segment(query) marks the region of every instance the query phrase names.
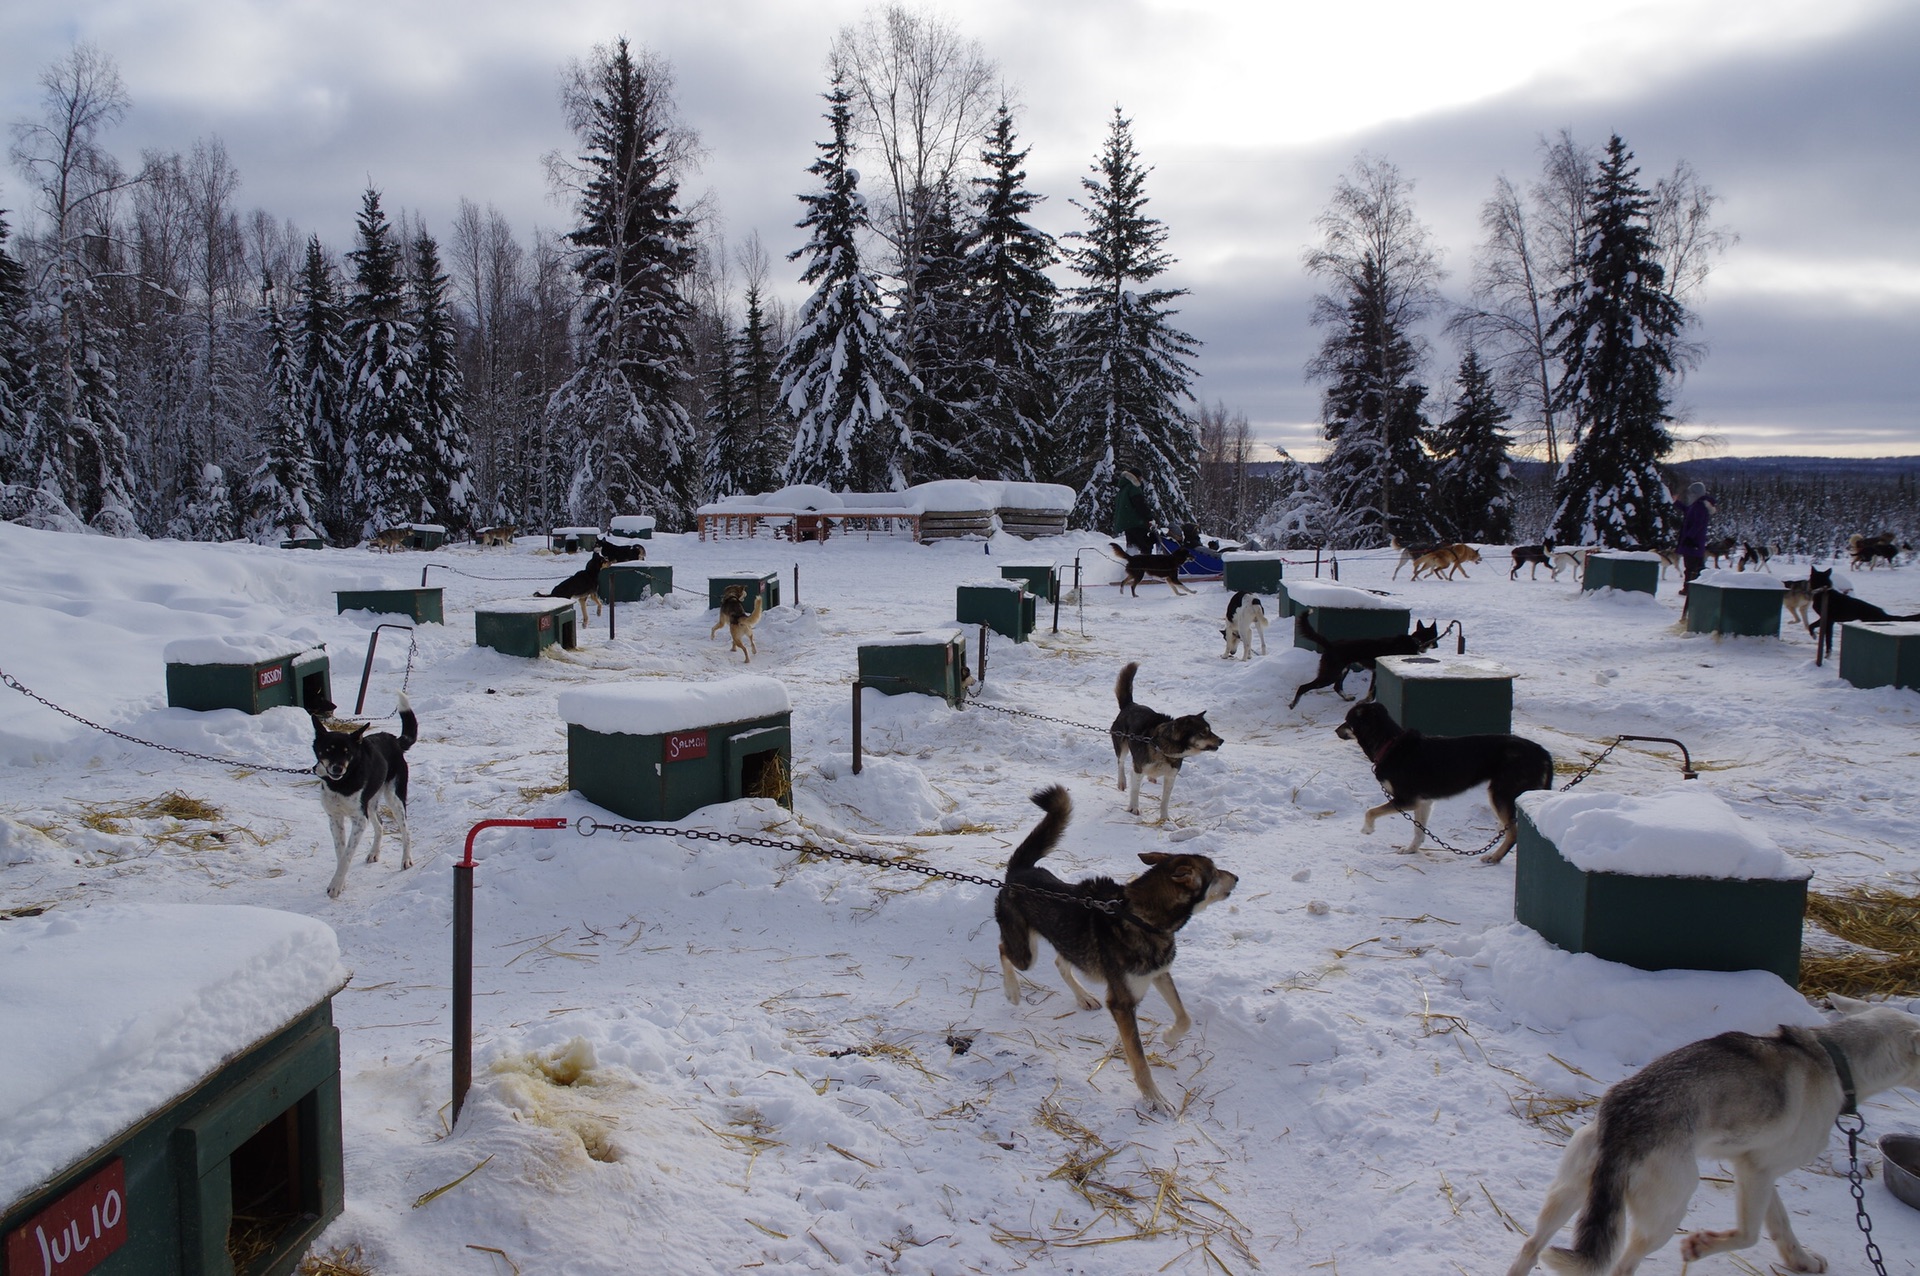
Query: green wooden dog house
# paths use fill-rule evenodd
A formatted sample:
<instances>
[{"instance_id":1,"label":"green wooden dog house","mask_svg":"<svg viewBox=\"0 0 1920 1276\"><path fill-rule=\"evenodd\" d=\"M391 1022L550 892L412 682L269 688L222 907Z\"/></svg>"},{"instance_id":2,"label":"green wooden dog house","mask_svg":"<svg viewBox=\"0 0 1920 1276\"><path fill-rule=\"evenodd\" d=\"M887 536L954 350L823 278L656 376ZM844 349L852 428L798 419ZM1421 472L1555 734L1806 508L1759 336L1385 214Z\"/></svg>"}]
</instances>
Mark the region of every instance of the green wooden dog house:
<instances>
[{"instance_id":1,"label":"green wooden dog house","mask_svg":"<svg viewBox=\"0 0 1920 1276\"><path fill-rule=\"evenodd\" d=\"M1559 947L1648 970L1768 970L1796 987L1809 874L1711 794L1683 789L1644 797L1590 791L1525 793L1519 799L1514 917Z\"/></svg>"},{"instance_id":2,"label":"green wooden dog house","mask_svg":"<svg viewBox=\"0 0 1920 1276\"><path fill-rule=\"evenodd\" d=\"M324 548L324 542L319 536L304 536L282 540L279 544L279 548L286 549L319 550Z\"/></svg>"},{"instance_id":3,"label":"green wooden dog house","mask_svg":"<svg viewBox=\"0 0 1920 1276\"><path fill-rule=\"evenodd\" d=\"M556 643L565 649L574 649L578 646L575 605L571 600L536 597L502 600L481 604L475 611L476 643L513 656L534 658Z\"/></svg>"},{"instance_id":4,"label":"green wooden dog house","mask_svg":"<svg viewBox=\"0 0 1920 1276\"><path fill-rule=\"evenodd\" d=\"M566 553L589 552L597 548L600 542L600 529L596 527L556 527L551 530L549 537L549 547L552 551Z\"/></svg>"},{"instance_id":5,"label":"green wooden dog house","mask_svg":"<svg viewBox=\"0 0 1920 1276\"><path fill-rule=\"evenodd\" d=\"M323 645L313 646L279 636L240 634L176 639L164 648L168 705L202 712L229 708L255 715L274 707L292 706L323 713L332 710L330 664Z\"/></svg>"},{"instance_id":6,"label":"green wooden dog house","mask_svg":"<svg viewBox=\"0 0 1920 1276\"><path fill-rule=\"evenodd\" d=\"M6 1276L93 1272L101 1276L287 1276L344 1204L338 1033L332 1023L331 1000L346 978L332 930L312 919L261 908L143 904L67 910L7 922L8 940L30 945L9 962L7 998L0 998L0 1069L32 1077L33 1105L0 1116L7 1154L0 1166L0 1233ZM127 1048L129 1030L165 1047Z\"/></svg>"},{"instance_id":7,"label":"green wooden dog house","mask_svg":"<svg viewBox=\"0 0 1920 1276\"><path fill-rule=\"evenodd\" d=\"M741 675L701 683L655 680L570 689L559 695L559 713L568 726L568 784L593 803L632 820L678 821L705 805L761 796L791 806L792 745L790 700L783 684L772 678Z\"/></svg>"},{"instance_id":8,"label":"green wooden dog house","mask_svg":"<svg viewBox=\"0 0 1920 1276\"><path fill-rule=\"evenodd\" d=\"M631 539L652 540L656 529L656 519L651 515L618 515L610 519L608 529L609 535Z\"/></svg>"},{"instance_id":9,"label":"green wooden dog house","mask_svg":"<svg viewBox=\"0 0 1920 1276\"><path fill-rule=\"evenodd\" d=\"M1509 733L1512 727L1514 673L1492 660L1471 656L1395 655L1378 659L1372 693L1402 729L1442 736Z\"/></svg>"},{"instance_id":10,"label":"green wooden dog house","mask_svg":"<svg viewBox=\"0 0 1920 1276\"><path fill-rule=\"evenodd\" d=\"M1651 552L1611 550L1596 550L1586 555L1581 574L1581 589L1586 592L1610 589L1656 595L1662 564L1661 555Z\"/></svg>"},{"instance_id":11,"label":"green wooden dog house","mask_svg":"<svg viewBox=\"0 0 1920 1276\"><path fill-rule=\"evenodd\" d=\"M876 690L887 695L914 693L938 696L955 708L961 704L969 678L967 670L967 648L964 633L957 629L937 629L867 638L859 645L857 654L859 678Z\"/></svg>"},{"instance_id":12,"label":"green wooden dog house","mask_svg":"<svg viewBox=\"0 0 1920 1276\"><path fill-rule=\"evenodd\" d=\"M1306 580L1285 583L1285 604L1295 618L1293 646L1317 652L1320 646L1306 634L1303 618L1322 636L1334 640L1402 636L1409 632L1411 610L1392 598L1363 589L1326 581Z\"/></svg>"},{"instance_id":13,"label":"green wooden dog house","mask_svg":"<svg viewBox=\"0 0 1920 1276\"><path fill-rule=\"evenodd\" d=\"M639 601L649 597L670 596L673 590L673 567L668 564L636 562L606 565L601 571L598 587L599 596L603 601L614 602Z\"/></svg>"},{"instance_id":14,"label":"green wooden dog house","mask_svg":"<svg viewBox=\"0 0 1920 1276\"><path fill-rule=\"evenodd\" d=\"M1038 600L1051 603L1057 600L1059 587L1057 565L1050 563L1002 564L1000 574L1003 579L1022 582Z\"/></svg>"},{"instance_id":15,"label":"green wooden dog house","mask_svg":"<svg viewBox=\"0 0 1920 1276\"><path fill-rule=\"evenodd\" d=\"M424 523L406 524L407 537L405 547L412 550L423 551L431 551L443 548L447 540L447 529L443 525Z\"/></svg>"},{"instance_id":16,"label":"green wooden dog house","mask_svg":"<svg viewBox=\"0 0 1920 1276\"><path fill-rule=\"evenodd\" d=\"M1896 621L1892 622L1848 622L1840 625L1839 676L1854 687L1863 689L1886 686L1920 690L1920 622Z\"/></svg>"},{"instance_id":17,"label":"green wooden dog house","mask_svg":"<svg viewBox=\"0 0 1920 1276\"><path fill-rule=\"evenodd\" d=\"M780 581L777 573L734 572L729 574L708 577L708 609L719 609L725 591L730 585L741 585L745 590L744 605L750 613L757 599L764 599L764 609L769 611L781 605Z\"/></svg>"},{"instance_id":18,"label":"green wooden dog house","mask_svg":"<svg viewBox=\"0 0 1920 1276\"><path fill-rule=\"evenodd\" d=\"M1021 581L1004 579L963 584L957 587L955 621L962 624L982 624L1016 642L1025 642L1036 627L1037 600Z\"/></svg>"},{"instance_id":19,"label":"green wooden dog house","mask_svg":"<svg viewBox=\"0 0 1920 1276\"><path fill-rule=\"evenodd\" d=\"M404 615L418 623L444 624L443 587L409 587L381 588L336 589L337 614L353 610L362 610L385 615Z\"/></svg>"},{"instance_id":20,"label":"green wooden dog house","mask_svg":"<svg viewBox=\"0 0 1920 1276\"><path fill-rule=\"evenodd\" d=\"M1762 572L1745 573L1720 569L1704 572L1686 586L1686 627L1688 632L1743 636L1779 637L1785 592L1782 582Z\"/></svg>"},{"instance_id":21,"label":"green wooden dog house","mask_svg":"<svg viewBox=\"0 0 1920 1276\"><path fill-rule=\"evenodd\" d=\"M1261 594L1279 594L1284 573L1284 564L1280 554L1272 552L1233 552L1222 555L1223 570L1222 581L1226 590Z\"/></svg>"}]
</instances>

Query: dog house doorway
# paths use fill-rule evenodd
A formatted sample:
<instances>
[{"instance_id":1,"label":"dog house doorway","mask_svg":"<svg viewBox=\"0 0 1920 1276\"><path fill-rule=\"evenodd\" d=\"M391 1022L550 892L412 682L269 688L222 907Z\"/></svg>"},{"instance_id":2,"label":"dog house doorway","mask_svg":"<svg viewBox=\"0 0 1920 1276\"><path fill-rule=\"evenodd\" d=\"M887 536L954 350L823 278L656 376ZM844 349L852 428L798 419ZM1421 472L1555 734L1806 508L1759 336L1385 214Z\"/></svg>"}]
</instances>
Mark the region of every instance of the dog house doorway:
<instances>
[{"instance_id":1,"label":"dog house doorway","mask_svg":"<svg viewBox=\"0 0 1920 1276\"><path fill-rule=\"evenodd\" d=\"M231 1206L226 1248L236 1276L265 1271L287 1256L290 1242L301 1241L308 1225L317 1217L320 1198L317 1165L307 1128L313 1123L314 1097L309 1095L269 1121L233 1151L228 1160Z\"/></svg>"},{"instance_id":2,"label":"dog house doorway","mask_svg":"<svg viewBox=\"0 0 1920 1276\"><path fill-rule=\"evenodd\" d=\"M729 738L728 751L731 762L731 774L727 775L729 800L739 798L766 798L791 806L792 785L790 759L790 731L784 727L761 727L742 732Z\"/></svg>"}]
</instances>

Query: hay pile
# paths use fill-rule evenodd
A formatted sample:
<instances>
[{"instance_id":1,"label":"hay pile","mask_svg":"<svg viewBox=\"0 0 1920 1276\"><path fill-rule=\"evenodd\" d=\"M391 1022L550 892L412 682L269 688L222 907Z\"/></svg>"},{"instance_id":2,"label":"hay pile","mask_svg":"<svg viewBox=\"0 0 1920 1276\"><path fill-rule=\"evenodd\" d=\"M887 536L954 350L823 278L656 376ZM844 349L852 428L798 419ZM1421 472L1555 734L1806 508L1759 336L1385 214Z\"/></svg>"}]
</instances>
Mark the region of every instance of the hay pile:
<instances>
[{"instance_id":1,"label":"hay pile","mask_svg":"<svg viewBox=\"0 0 1920 1276\"><path fill-rule=\"evenodd\" d=\"M1861 884L1838 894L1808 893L1806 919L1846 944L1842 947L1814 949L1802 952L1800 990L1809 997L1833 993L1862 998L1920 995L1920 895L1910 895L1888 888Z\"/></svg>"}]
</instances>

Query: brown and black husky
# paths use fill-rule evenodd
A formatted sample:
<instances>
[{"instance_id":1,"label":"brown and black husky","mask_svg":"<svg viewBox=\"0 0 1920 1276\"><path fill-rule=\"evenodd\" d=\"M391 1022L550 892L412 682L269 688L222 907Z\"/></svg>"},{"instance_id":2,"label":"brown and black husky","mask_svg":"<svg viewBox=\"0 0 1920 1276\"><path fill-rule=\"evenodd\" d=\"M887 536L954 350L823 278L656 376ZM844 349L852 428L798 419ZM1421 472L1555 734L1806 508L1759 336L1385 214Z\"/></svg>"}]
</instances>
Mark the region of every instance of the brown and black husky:
<instances>
[{"instance_id":1,"label":"brown and black husky","mask_svg":"<svg viewBox=\"0 0 1920 1276\"><path fill-rule=\"evenodd\" d=\"M1133 686L1139 663L1133 661L1122 668L1114 686L1119 709L1109 731L1116 758L1119 788L1130 793L1129 812L1140 815L1138 803L1143 776L1161 780L1160 821L1166 823L1173 784L1186 757L1218 750L1223 742L1208 725L1204 712L1175 718L1133 701ZM1131 764L1131 783L1129 787L1129 760Z\"/></svg>"},{"instance_id":2,"label":"brown and black husky","mask_svg":"<svg viewBox=\"0 0 1920 1276\"><path fill-rule=\"evenodd\" d=\"M1126 567L1122 588L1130 586L1132 594L1137 597L1137 585L1150 577L1165 580L1176 595L1197 592L1181 584L1178 571L1192 553L1186 545L1177 546L1171 553L1134 553L1116 543L1110 543L1110 548L1124 559Z\"/></svg>"},{"instance_id":3,"label":"brown and black husky","mask_svg":"<svg viewBox=\"0 0 1920 1276\"><path fill-rule=\"evenodd\" d=\"M1353 667L1363 666L1371 672L1378 657L1390 655L1418 655L1438 644L1438 623L1417 623L1413 631L1405 635L1345 640L1329 640L1317 633L1305 615L1299 619L1303 632L1320 646L1319 664L1315 677L1297 688L1288 709L1296 707L1300 698L1308 691L1331 686L1342 699L1351 700L1344 690L1344 678Z\"/></svg>"},{"instance_id":4,"label":"brown and black husky","mask_svg":"<svg viewBox=\"0 0 1920 1276\"><path fill-rule=\"evenodd\" d=\"M1069 820L1072 802L1064 789L1054 785L1031 798L1047 814L1014 852L995 902L1004 990L1011 1004L1020 1004L1018 972L1029 970L1035 959L1035 937L1044 939L1056 952L1056 967L1082 1010L1097 1010L1102 1003L1075 978L1075 970L1105 982L1107 1006L1118 1028L1122 1049L1140 1095L1154 1111L1171 1116L1175 1110L1153 1081L1137 1022L1137 1006L1149 985L1159 990L1176 1017L1162 1039L1171 1047L1185 1035L1191 1023L1170 974L1176 950L1175 936L1197 910L1229 897L1238 878L1201 855L1148 852L1138 855L1149 869L1123 886L1104 875L1069 884L1038 864L1055 847ZM1081 900L1117 904L1115 914L1089 906Z\"/></svg>"},{"instance_id":5,"label":"brown and black husky","mask_svg":"<svg viewBox=\"0 0 1920 1276\"><path fill-rule=\"evenodd\" d=\"M1894 615L1875 605L1833 588L1832 569L1810 569L1807 585L1814 618L1806 622L1810 632L1824 648L1831 648L1833 626L1852 621L1920 621L1920 614Z\"/></svg>"}]
</instances>

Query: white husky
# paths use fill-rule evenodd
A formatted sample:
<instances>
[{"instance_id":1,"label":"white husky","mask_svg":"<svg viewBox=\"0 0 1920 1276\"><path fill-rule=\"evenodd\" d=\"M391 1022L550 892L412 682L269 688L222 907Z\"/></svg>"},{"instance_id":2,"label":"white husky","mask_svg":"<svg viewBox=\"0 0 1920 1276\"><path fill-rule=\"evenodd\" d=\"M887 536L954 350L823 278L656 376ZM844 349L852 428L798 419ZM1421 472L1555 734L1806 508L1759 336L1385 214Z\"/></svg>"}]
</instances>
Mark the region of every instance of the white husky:
<instances>
[{"instance_id":1,"label":"white husky","mask_svg":"<svg viewBox=\"0 0 1920 1276\"><path fill-rule=\"evenodd\" d=\"M1783 1026L1766 1038L1733 1031L1674 1050L1608 1090L1595 1118L1570 1140L1536 1224L1507 1275L1527 1276L1561 1226L1581 1209L1572 1247L1546 1250L1543 1261L1556 1272L1627 1275L1676 1233L1698 1182L1699 1157L1727 1162L1736 1177L1737 1217L1734 1229L1691 1231L1680 1243L1683 1263L1755 1245L1763 1224L1788 1270L1824 1273L1827 1262L1798 1243L1775 1185L1780 1176L1812 1160L1825 1147L1836 1118L1857 1099L1891 1088L1920 1085L1920 1020L1902 1011L1834 998L1834 1003L1854 1012L1817 1029Z\"/></svg>"},{"instance_id":2,"label":"white husky","mask_svg":"<svg viewBox=\"0 0 1920 1276\"><path fill-rule=\"evenodd\" d=\"M1258 595L1242 591L1232 594L1227 607L1225 625L1221 631L1226 644L1222 659L1231 659L1239 648L1243 661L1251 658L1254 634L1259 636L1261 655L1267 654L1265 634L1268 622L1263 603Z\"/></svg>"}]
</instances>

